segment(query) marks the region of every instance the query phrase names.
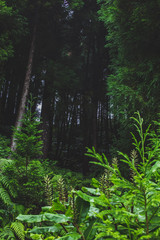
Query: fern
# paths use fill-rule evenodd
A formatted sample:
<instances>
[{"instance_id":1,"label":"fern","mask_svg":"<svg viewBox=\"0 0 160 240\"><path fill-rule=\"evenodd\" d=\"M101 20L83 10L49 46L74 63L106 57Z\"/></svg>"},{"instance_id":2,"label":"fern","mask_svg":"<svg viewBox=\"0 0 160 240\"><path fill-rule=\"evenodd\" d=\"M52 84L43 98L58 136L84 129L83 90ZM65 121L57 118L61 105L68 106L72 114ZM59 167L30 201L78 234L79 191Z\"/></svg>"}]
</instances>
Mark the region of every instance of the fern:
<instances>
[{"instance_id":1,"label":"fern","mask_svg":"<svg viewBox=\"0 0 160 240\"><path fill-rule=\"evenodd\" d=\"M0 173L5 166L15 163L13 161L13 160L2 158L0 158Z\"/></svg>"},{"instance_id":2,"label":"fern","mask_svg":"<svg viewBox=\"0 0 160 240\"><path fill-rule=\"evenodd\" d=\"M14 231L15 235L19 238L17 239L24 240L25 239L24 226L21 222L15 221L17 222L12 222L11 227L11 229Z\"/></svg>"},{"instance_id":3,"label":"fern","mask_svg":"<svg viewBox=\"0 0 160 240\"><path fill-rule=\"evenodd\" d=\"M11 197L15 198L16 196L16 192L12 185L11 184L9 179L8 176L7 177L4 173L5 166L6 167L10 165L13 165L14 164L13 160L3 159L5 158L0 158L0 200L1 200L3 204L8 205L14 204L12 202Z\"/></svg>"},{"instance_id":4,"label":"fern","mask_svg":"<svg viewBox=\"0 0 160 240\"><path fill-rule=\"evenodd\" d=\"M1 180L0 181L5 188L6 189L7 189L10 195L14 198L17 196L15 189L14 190L13 185L12 187L9 181L8 177L1 174L1 176L0 174Z\"/></svg>"},{"instance_id":5,"label":"fern","mask_svg":"<svg viewBox=\"0 0 160 240\"><path fill-rule=\"evenodd\" d=\"M6 189L3 189L5 188L1 185L3 184L0 184L0 198L4 204L9 205L13 204L12 203L11 199Z\"/></svg>"},{"instance_id":6,"label":"fern","mask_svg":"<svg viewBox=\"0 0 160 240\"><path fill-rule=\"evenodd\" d=\"M4 240L2 239L12 240L16 240L16 238L11 228L7 225L8 226L5 226L0 234L0 239L1 239Z\"/></svg>"}]
</instances>

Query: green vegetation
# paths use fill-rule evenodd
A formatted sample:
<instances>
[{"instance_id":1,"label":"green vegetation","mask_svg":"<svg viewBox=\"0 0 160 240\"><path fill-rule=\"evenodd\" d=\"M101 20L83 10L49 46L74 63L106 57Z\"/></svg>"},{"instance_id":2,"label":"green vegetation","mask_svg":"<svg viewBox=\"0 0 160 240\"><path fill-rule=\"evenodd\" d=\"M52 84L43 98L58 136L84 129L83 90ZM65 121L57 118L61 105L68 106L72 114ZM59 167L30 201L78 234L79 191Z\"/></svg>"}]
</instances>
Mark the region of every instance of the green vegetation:
<instances>
[{"instance_id":1,"label":"green vegetation","mask_svg":"<svg viewBox=\"0 0 160 240\"><path fill-rule=\"evenodd\" d=\"M104 168L104 172L99 179L93 178L91 182L92 187L86 187L76 190L70 184L70 190L67 186L62 176L55 176L51 180L47 175L45 178L45 196L47 205L42 209L39 215L33 215L20 214L16 219L25 225L23 229L21 226L21 236L24 236L24 228L26 229L25 233L26 239L70 239L77 240L81 239L85 240L100 239L114 239L133 240L148 239L157 240L160 234L160 226L159 228L160 216L159 208L160 188L160 161L159 157L160 145L160 140L159 135L150 130L150 125L144 132L143 125L143 120L137 112L137 116L132 118L138 137L136 137L132 132L133 146L130 156L119 152L119 158L115 158L110 162L105 155L96 153L95 149L88 149L86 155L94 159L91 163L95 164ZM128 178L125 178L119 168L121 162L125 163L125 170L129 173ZM24 240L24 237L19 238Z\"/></svg>"},{"instance_id":2,"label":"green vegetation","mask_svg":"<svg viewBox=\"0 0 160 240\"><path fill-rule=\"evenodd\" d=\"M160 0L129 1L123 0L0 0L0 239L5 240L54 240L58 239L77 240L129 239L134 240L151 239L160 240L159 184L160 180L160 123L159 119L160 109L160 57Z\"/></svg>"}]
</instances>

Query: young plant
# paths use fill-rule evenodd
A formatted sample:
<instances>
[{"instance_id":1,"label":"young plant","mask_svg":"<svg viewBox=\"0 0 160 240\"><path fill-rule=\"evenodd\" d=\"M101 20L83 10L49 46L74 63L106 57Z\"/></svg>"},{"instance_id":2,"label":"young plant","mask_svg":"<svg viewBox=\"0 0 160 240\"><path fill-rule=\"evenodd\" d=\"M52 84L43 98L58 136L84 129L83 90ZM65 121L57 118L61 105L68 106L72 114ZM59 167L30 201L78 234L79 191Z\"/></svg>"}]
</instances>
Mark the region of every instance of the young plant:
<instances>
[{"instance_id":1,"label":"young plant","mask_svg":"<svg viewBox=\"0 0 160 240\"><path fill-rule=\"evenodd\" d=\"M34 102L32 98L32 96L28 101L28 105L26 109L26 112L22 120L22 125L19 129L15 129L15 138L17 143L15 152L13 152L13 157L16 161L17 162L17 166L25 166L25 170L26 176L27 179L28 166L31 160L34 159L38 158L43 153L41 152L42 148L41 133L42 131L38 129L39 126L41 122L37 118L35 113L32 113L32 109Z\"/></svg>"},{"instance_id":2,"label":"young plant","mask_svg":"<svg viewBox=\"0 0 160 240\"><path fill-rule=\"evenodd\" d=\"M42 164L38 159L41 155L42 144L41 137L41 130L39 130L39 126L41 122L37 118L35 113L32 113L32 110L34 102L32 96L28 101L28 104L26 108L26 112L22 120L22 124L21 128L15 130L15 134L14 135L17 143L16 148L14 152L12 152L12 157L15 167L13 168L9 167L5 169L5 176L8 176L15 186L17 190L18 196L16 201L23 205L27 208L36 208L39 210L43 203L44 204L43 200L44 192L43 186L44 176L44 170Z\"/></svg>"}]
</instances>

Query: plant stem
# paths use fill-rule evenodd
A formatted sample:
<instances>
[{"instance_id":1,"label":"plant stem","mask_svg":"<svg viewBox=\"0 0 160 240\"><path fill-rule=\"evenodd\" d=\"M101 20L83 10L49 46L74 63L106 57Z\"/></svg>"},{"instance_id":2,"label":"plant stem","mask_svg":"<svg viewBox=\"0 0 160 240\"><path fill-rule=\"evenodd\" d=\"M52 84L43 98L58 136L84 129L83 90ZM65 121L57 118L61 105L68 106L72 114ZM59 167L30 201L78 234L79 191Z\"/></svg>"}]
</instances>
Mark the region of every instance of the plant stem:
<instances>
[{"instance_id":1,"label":"plant stem","mask_svg":"<svg viewBox=\"0 0 160 240\"><path fill-rule=\"evenodd\" d=\"M141 135L142 149L142 157L143 165L145 163L144 154L145 153L144 146L144 137L142 125L142 121L140 118L140 129Z\"/></svg>"},{"instance_id":2,"label":"plant stem","mask_svg":"<svg viewBox=\"0 0 160 240\"><path fill-rule=\"evenodd\" d=\"M60 223L60 224L66 233L68 233L68 231L62 223Z\"/></svg>"},{"instance_id":3,"label":"plant stem","mask_svg":"<svg viewBox=\"0 0 160 240\"><path fill-rule=\"evenodd\" d=\"M76 227L78 233L81 235L82 239L83 240L85 240L84 236L79 227L77 224L73 223L74 227Z\"/></svg>"},{"instance_id":4,"label":"plant stem","mask_svg":"<svg viewBox=\"0 0 160 240\"><path fill-rule=\"evenodd\" d=\"M150 234L149 233L149 223L147 211L147 202L146 193L144 190L144 194L145 206L145 213L146 227L146 235Z\"/></svg>"}]
</instances>

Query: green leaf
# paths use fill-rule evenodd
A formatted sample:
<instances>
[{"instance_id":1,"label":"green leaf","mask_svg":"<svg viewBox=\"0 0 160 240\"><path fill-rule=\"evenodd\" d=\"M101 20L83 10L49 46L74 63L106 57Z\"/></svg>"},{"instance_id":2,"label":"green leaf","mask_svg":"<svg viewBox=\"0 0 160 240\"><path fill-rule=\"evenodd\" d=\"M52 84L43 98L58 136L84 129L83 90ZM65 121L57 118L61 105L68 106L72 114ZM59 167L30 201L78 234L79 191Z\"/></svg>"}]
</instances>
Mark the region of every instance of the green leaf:
<instances>
[{"instance_id":1,"label":"green leaf","mask_svg":"<svg viewBox=\"0 0 160 240\"><path fill-rule=\"evenodd\" d=\"M103 206L105 207L109 204L108 200L103 193L102 195L101 193L101 196L96 197L88 195L79 190L80 191L77 191L78 196L85 200L86 201L90 202L91 203L100 204L98 205Z\"/></svg>"},{"instance_id":2,"label":"green leaf","mask_svg":"<svg viewBox=\"0 0 160 240\"><path fill-rule=\"evenodd\" d=\"M48 213L44 213L43 216L43 221L49 221L57 223L63 223L71 220L71 218L66 216L63 214L56 214Z\"/></svg>"},{"instance_id":3,"label":"green leaf","mask_svg":"<svg viewBox=\"0 0 160 240\"><path fill-rule=\"evenodd\" d=\"M31 223L37 223L42 222L42 216L44 215L24 215L20 214L16 219L20 221Z\"/></svg>"},{"instance_id":4,"label":"green leaf","mask_svg":"<svg viewBox=\"0 0 160 240\"><path fill-rule=\"evenodd\" d=\"M87 201L86 201L80 197L78 196L76 200L76 207L78 214L78 223L80 223L84 221L89 211L90 205L91 204Z\"/></svg>"},{"instance_id":5,"label":"green leaf","mask_svg":"<svg viewBox=\"0 0 160 240\"><path fill-rule=\"evenodd\" d=\"M66 210L65 206L59 201L59 198L56 203L54 200L52 207L54 211L58 211L65 212Z\"/></svg>"},{"instance_id":6,"label":"green leaf","mask_svg":"<svg viewBox=\"0 0 160 240\"><path fill-rule=\"evenodd\" d=\"M47 221L58 223L63 223L71 220L71 218L66 216L63 214L57 214L47 213L43 213L45 214L37 215L20 215L15 219L22 221L30 223L36 223L40 222Z\"/></svg>"},{"instance_id":7,"label":"green leaf","mask_svg":"<svg viewBox=\"0 0 160 240\"><path fill-rule=\"evenodd\" d=\"M79 240L81 237L81 235L77 233L73 232L75 233L69 233L64 236L57 239L55 240Z\"/></svg>"},{"instance_id":8,"label":"green leaf","mask_svg":"<svg viewBox=\"0 0 160 240\"><path fill-rule=\"evenodd\" d=\"M92 219L94 220L91 220L88 227L84 232L84 234L85 240L91 240L95 239L96 230L93 226L96 221L96 219Z\"/></svg>"},{"instance_id":9,"label":"green leaf","mask_svg":"<svg viewBox=\"0 0 160 240\"><path fill-rule=\"evenodd\" d=\"M99 188L92 188L82 187L82 190L85 192L87 192L94 195L100 196L100 192Z\"/></svg>"},{"instance_id":10,"label":"green leaf","mask_svg":"<svg viewBox=\"0 0 160 240\"><path fill-rule=\"evenodd\" d=\"M45 227L35 227L31 230L29 231L30 233L39 234L44 234L50 232L55 233L53 232L57 232L63 229L62 228L61 226L57 227L59 226L48 226L50 227L47 226Z\"/></svg>"},{"instance_id":11,"label":"green leaf","mask_svg":"<svg viewBox=\"0 0 160 240\"><path fill-rule=\"evenodd\" d=\"M157 161L151 168L149 171L149 173L153 173L157 172L157 171L160 167L160 161Z\"/></svg>"},{"instance_id":12,"label":"green leaf","mask_svg":"<svg viewBox=\"0 0 160 240\"><path fill-rule=\"evenodd\" d=\"M52 208L52 206L44 206L43 208L42 206L42 211L45 212L49 212Z\"/></svg>"},{"instance_id":13,"label":"green leaf","mask_svg":"<svg viewBox=\"0 0 160 240\"><path fill-rule=\"evenodd\" d=\"M25 239L24 225L20 222L16 221L18 222L12 222L11 226L11 230L12 228L13 230L18 238L18 239L23 240Z\"/></svg>"}]
</instances>

